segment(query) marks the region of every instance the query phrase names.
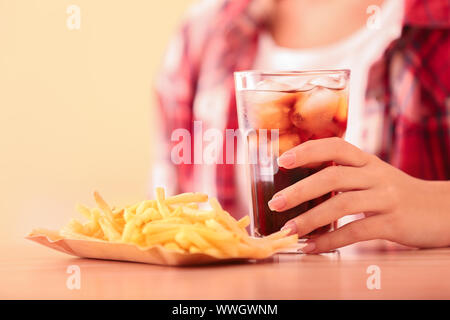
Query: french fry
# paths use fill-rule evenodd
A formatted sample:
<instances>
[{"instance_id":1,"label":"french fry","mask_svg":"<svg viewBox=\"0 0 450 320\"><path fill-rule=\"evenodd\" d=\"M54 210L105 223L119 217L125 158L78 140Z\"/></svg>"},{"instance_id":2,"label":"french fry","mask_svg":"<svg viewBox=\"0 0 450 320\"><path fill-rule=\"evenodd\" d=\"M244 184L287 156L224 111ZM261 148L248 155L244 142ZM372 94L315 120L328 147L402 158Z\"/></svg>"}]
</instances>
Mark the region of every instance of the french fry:
<instances>
[{"instance_id":1,"label":"french fry","mask_svg":"<svg viewBox=\"0 0 450 320\"><path fill-rule=\"evenodd\" d=\"M165 244L164 247L165 248L168 250L175 251L180 253L184 253L186 251L181 248L180 247L179 245L174 242L169 242Z\"/></svg>"},{"instance_id":2,"label":"french fry","mask_svg":"<svg viewBox=\"0 0 450 320\"><path fill-rule=\"evenodd\" d=\"M186 240L193 244L201 250L204 251L209 248L213 247L209 242L205 240L202 236L190 229L185 229L184 236Z\"/></svg>"},{"instance_id":3,"label":"french fry","mask_svg":"<svg viewBox=\"0 0 450 320\"><path fill-rule=\"evenodd\" d=\"M194 222L204 221L208 219L212 219L216 217L216 215L214 211L199 210L195 210L190 208L185 207L181 209L181 216L186 218Z\"/></svg>"},{"instance_id":4,"label":"french fry","mask_svg":"<svg viewBox=\"0 0 450 320\"><path fill-rule=\"evenodd\" d=\"M173 211L170 212L168 216L171 217L181 217L183 213L182 208L180 207L175 208Z\"/></svg>"},{"instance_id":5,"label":"french fry","mask_svg":"<svg viewBox=\"0 0 450 320\"><path fill-rule=\"evenodd\" d=\"M75 219L71 219L68 224L69 229L74 230L72 231L78 233L83 234L84 232L84 227L79 221Z\"/></svg>"},{"instance_id":6,"label":"french fry","mask_svg":"<svg viewBox=\"0 0 450 320\"><path fill-rule=\"evenodd\" d=\"M135 214L138 207L141 203L142 202L137 202L139 203L135 203L135 204L128 207L127 206L128 211L129 211L134 214Z\"/></svg>"},{"instance_id":7,"label":"french fry","mask_svg":"<svg viewBox=\"0 0 450 320\"><path fill-rule=\"evenodd\" d=\"M178 230L169 230L165 232L161 232L153 235L147 235L145 236L145 240L146 246L151 246L159 244L165 244L165 243L173 241L176 234L177 234Z\"/></svg>"},{"instance_id":8,"label":"french fry","mask_svg":"<svg viewBox=\"0 0 450 320\"><path fill-rule=\"evenodd\" d=\"M205 202L208 200L208 196L206 194L200 193L183 193L181 194L169 197L165 201L167 205L176 204L188 203L199 202Z\"/></svg>"},{"instance_id":9,"label":"french fry","mask_svg":"<svg viewBox=\"0 0 450 320\"><path fill-rule=\"evenodd\" d=\"M89 209L82 205L78 204L77 204L76 208L78 212L79 212L87 219L91 219L91 213Z\"/></svg>"},{"instance_id":10,"label":"french fry","mask_svg":"<svg viewBox=\"0 0 450 320\"><path fill-rule=\"evenodd\" d=\"M92 220L84 224L84 226L85 234L89 236L93 236L97 234L99 232L101 232L101 229L97 221L95 221Z\"/></svg>"},{"instance_id":11,"label":"french fry","mask_svg":"<svg viewBox=\"0 0 450 320\"><path fill-rule=\"evenodd\" d=\"M124 213L124 219L126 223L130 222L134 217L137 214L131 210L127 208L125 208Z\"/></svg>"},{"instance_id":12,"label":"french fry","mask_svg":"<svg viewBox=\"0 0 450 320\"><path fill-rule=\"evenodd\" d=\"M269 240L275 240L280 239L286 236L289 232L289 230L285 229L287 230L281 230L270 235L265 237L264 239Z\"/></svg>"},{"instance_id":13,"label":"french fry","mask_svg":"<svg viewBox=\"0 0 450 320\"><path fill-rule=\"evenodd\" d=\"M223 210L216 198L212 198L211 200L210 198L210 203L213 208L218 216L219 219L223 222L225 226L229 228L229 230L233 232L237 235L241 237L245 242L249 242L249 238L247 233L241 229L233 218L227 212Z\"/></svg>"},{"instance_id":14,"label":"french fry","mask_svg":"<svg viewBox=\"0 0 450 320\"><path fill-rule=\"evenodd\" d=\"M95 201L100 209L104 212L105 215L108 220L112 221L114 217L112 211L108 205L104 200L99 194L96 190L94 193L94 197Z\"/></svg>"},{"instance_id":15,"label":"french fry","mask_svg":"<svg viewBox=\"0 0 450 320\"><path fill-rule=\"evenodd\" d=\"M119 241L121 237L120 233L115 229L110 221L105 217L100 217L99 222L99 223L104 234L107 239L107 240L115 242Z\"/></svg>"},{"instance_id":16,"label":"french fry","mask_svg":"<svg viewBox=\"0 0 450 320\"><path fill-rule=\"evenodd\" d=\"M250 218L248 215L240 219L237 223L238 224L240 228L245 229L250 223Z\"/></svg>"},{"instance_id":17,"label":"french fry","mask_svg":"<svg viewBox=\"0 0 450 320\"><path fill-rule=\"evenodd\" d=\"M205 249L205 253L216 258L221 259L227 258L227 256L220 251L214 248L210 248L206 250Z\"/></svg>"},{"instance_id":18,"label":"french fry","mask_svg":"<svg viewBox=\"0 0 450 320\"><path fill-rule=\"evenodd\" d=\"M219 232L231 232L230 230L226 228L215 219L209 219L205 221L205 225L212 230Z\"/></svg>"},{"instance_id":19,"label":"french fry","mask_svg":"<svg viewBox=\"0 0 450 320\"><path fill-rule=\"evenodd\" d=\"M182 227L186 225L184 224L174 224L166 223L168 224L150 222L146 224L144 228L142 229L142 233L148 235L170 230L178 230Z\"/></svg>"},{"instance_id":20,"label":"french fry","mask_svg":"<svg viewBox=\"0 0 450 320\"><path fill-rule=\"evenodd\" d=\"M202 253L202 249L201 251L198 247L192 246L190 247L189 248L189 253L195 254L196 253Z\"/></svg>"},{"instance_id":21,"label":"french fry","mask_svg":"<svg viewBox=\"0 0 450 320\"><path fill-rule=\"evenodd\" d=\"M150 220L155 221L153 220L158 220L162 219L162 215L155 209L151 208L150 211L151 209L150 216Z\"/></svg>"},{"instance_id":22,"label":"french fry","mask_svg":"<svg viewBox=\"0 0 450 320\"><path fill-rule=\"evenodd\" d=\"M154 208L156 203L155 202L154 200L146 200L142 202L141 202L137 208L136 209L136 214L138 215L142 213L149 208Z\"/></svg>"},{"instance_id":23,"label":"french fry","mask_svg":"<svg viewBox=\"0 0 450 320\"><path fill-rule=\"evenodd\" d=\"M114 235L114 238L117 238L115 234L120 233L122 228L117 225L114 220L114 216L112 211L110 207L109 206L99 194L96 190L94 193L94 198L98 206L103 214L104 219L103 220L103 224L107 226L108 228L113 229L108 231L111 236ZM103 230L105 234L106 236L105 230ZM101 222L100 225L102 225Z\"/></svg>"},{"instance_id":24,"label":"french fry","mask_svg":"<svg viewBox=\"0 0 450 320\"><path fill-rule=\"evenodd\" d=\"M157 206L162 217L164 218L168 217L170 212L165 203L165 194L164 189L160 188L156 188L156 196Z\"/></svg>"},{"instance_id":25,"label":"french fry","mask_svg":"<svg viewBox=\"0 0 450 320\"><path fill-rule=\"evenodd\" d=\"M123 217L123 214L124 208L114 208L112 211L114 216L117 217Z\"/></svg>"},{"instance_id":26,"label":"french fry","mask_svg":"<svg viewBox=\"0 0 450 320\"><path fill-rule=\"evenodd\" d=\"M190 246L191 246L191 242L188 240L185 229L183 227L181 230L176 233L175 238L176 243L180 245L180 247L185 248L183 249L189 250Z\"/></svg>"}]
</instances>

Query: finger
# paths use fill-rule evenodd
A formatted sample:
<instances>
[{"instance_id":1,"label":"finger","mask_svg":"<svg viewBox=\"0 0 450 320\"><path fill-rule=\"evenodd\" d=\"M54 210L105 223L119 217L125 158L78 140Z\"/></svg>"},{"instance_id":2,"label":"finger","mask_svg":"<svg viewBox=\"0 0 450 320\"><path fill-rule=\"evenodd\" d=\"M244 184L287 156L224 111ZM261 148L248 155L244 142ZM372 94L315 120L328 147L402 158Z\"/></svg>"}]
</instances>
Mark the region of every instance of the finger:
<instances>
[{"instance_id":1,"label":"finger","mask_svg":"<svg viewBox=\"0 0 450 320\"><path fill-rule=\"evenodd\" d=\"M278 165L287 169L305 166L316 163L321 163L329 161L335 161L337 164L360 167L366 165L370 158L370 155L364 152L355 146L340 138L333 137L331 138L312 140L307 141L283 153L278 159Z\"/></svg>"},{"instance_id":2,"label":"finger","mask_svg":"<svg viewBox=\"0 0 450 320\"><path fill-rule=\"evenodd\" d=\"M341 193L329 199L324 202L291 220L285 224L286 228L294 229L299 236L305 235L320 227L327 225L345 216L365 212L376 212L382 209L382 205L381 205L375 190L364 190L360 191L352 191Z\"/></svg>"},{"instance_id":3,"label":"finger","mask_svg":"<svg viewBox=\"0 0 450 320\"><path fill-rule=\"evenodd\" d=\"M305 253L317 253L330 251L330 250L346 246L357 242L381 238L384 238L384 216L379 215L368 218L365 218L349 223L334 231L322 235L316 238L307 241L307 245L301 250Z\"/></svg>"},{"instance_id":4,"label":"finger","mask_svg":"<svg viewBox=\"0 0 450 320\"><path fill-rule=\"evenodd\" d=\"M294 207L302 203L319 197L334 191L338 191L359 190L366 189L372 186L372 182L369 177L362 168L349 167L343 166L330 166L312 175L307 177L280 191L275 194L272 199L268 204L271 210L276 211L283 211Z\"/></svg>"}]
</instances>

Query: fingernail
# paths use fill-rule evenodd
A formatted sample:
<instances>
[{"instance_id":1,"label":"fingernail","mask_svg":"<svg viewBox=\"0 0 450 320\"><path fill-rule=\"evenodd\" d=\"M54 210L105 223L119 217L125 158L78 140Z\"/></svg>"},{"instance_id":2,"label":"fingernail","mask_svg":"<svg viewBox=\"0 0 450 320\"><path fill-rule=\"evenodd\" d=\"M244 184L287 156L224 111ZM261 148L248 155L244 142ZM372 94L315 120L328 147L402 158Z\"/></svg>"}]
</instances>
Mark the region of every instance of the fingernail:
<instances>
[{"instance_id":1,"label":"fingernail","mask_svg":"<svg viewBox=\"0 0 450 320\"><path fill-rule=\"evenodd\" d=\"M282 195L275 195L268 203L269 208L273 211L278 211L283 209L286 205L286 201L284 196Z\"/></svg>"},{"instance_id":2,"label":"fingernail","mask_svg":"<svg viewBox=\"0 0 450 320\"><path fill-rule=\"evenodd\" d=\"M301 249L302 252L305 253L309 253L315 250L316 246L314 242L312 241L308 241L307 243L306 241L306 246Z\"/></svg>"},{"instance_id":3,"label":"fingernail","mask_svg":"<svg viewBox=\"0 0 450 320\"><path fill-rule=\"evenodd\" d=\"M295 222L291 221L288 221L281 229L281 230L285 230L289 229L290 231L288 235L298 234L297 233L297 226Z\"/></svg>"},{"instance_id":4,"label":"fingernail","mask_svg":"<svg viewBox=\"0 0 450 320\"><path fill-rule=\"evenodd\" d=\"M278 162L278 166L286 168L288 168L294 165L295 163L295 154L292 152L286 152L279 157L277 161Z\"/></svg>"}]
</instances>

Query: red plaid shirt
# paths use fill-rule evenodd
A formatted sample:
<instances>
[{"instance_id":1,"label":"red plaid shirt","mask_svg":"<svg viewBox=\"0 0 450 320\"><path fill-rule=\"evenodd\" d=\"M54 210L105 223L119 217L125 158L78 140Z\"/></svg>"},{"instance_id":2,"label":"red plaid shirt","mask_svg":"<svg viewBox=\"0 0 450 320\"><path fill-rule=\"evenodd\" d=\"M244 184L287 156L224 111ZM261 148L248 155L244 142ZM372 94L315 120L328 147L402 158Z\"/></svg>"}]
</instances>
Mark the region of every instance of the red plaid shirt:
<instances>
[{"instance_id":1,"label":"red plaid shirt","mask_svg":"<svg viewBox=\"0 0 450 320\"><path fill-rule=\"evenodd\" d=\"M450 0L406 0L403 30L401 37L391 43L380 60L373 65L370 71L366 95L367 104L363 113L370 117L371 108L382 106L384 111L382 146L379 157L415 177L433 180L449 180L450 174ZM166 161L170 162L171 143L170 139L173 129L184 128L192 132L193 120L201 120L207 122L208 114L226 118L226 123L221 129L238 127L234 91L233 72L252 68L258 44L258 35L263 27L263 20L253 13L251 0L220 1L209 8L192 13L182 26L169 49L170 62L163 68L157 83L157 93L159 101L163 137L168 144L164 148ZM234 165L218 164L216 168L216 186L218 199L227 209L232 211L237 197ZM177 192L193 191L195 178L194 164L181 164L176 166L176 181L168 182L174 184ZM216 98L224 100L223 105L209 110L196 110L196 103L206 91L213 92L218 85L227 88L226 94ZM208 125L214 127L213 122Z\"/></svg>"}]
</instances>

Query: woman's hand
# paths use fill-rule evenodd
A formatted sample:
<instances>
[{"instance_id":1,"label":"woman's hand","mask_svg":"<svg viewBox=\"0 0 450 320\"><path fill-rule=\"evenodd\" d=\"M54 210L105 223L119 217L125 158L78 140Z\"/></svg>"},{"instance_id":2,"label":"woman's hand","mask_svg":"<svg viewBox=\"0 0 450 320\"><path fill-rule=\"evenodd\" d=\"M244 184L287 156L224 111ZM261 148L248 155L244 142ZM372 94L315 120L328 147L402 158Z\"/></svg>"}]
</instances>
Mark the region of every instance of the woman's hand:
<instances>
[{"instance_id":1,"label":"woman's hand","mask_svg":"<svg viewBox=\"0 0 450 320\"><path fill-rule=\"evenodd\" d=\"M336 230L309 240L303 251L309 253L317 253L348 245L360 241L374 239L384 239L415 247L441 247L450 246L450 181L427 181L414 178L386 163L375 156L364 152L340 138L328 138L308 141L284 153L278 160L279 166L289 169L310 166L315 163L333 161L338 165L328 167L278 192L269 202L269 206L272 210L281 212L307 201L335 191L340 193L286 223L283 228L289 228L292 232L303 236L320 227L329 224L346 215L365 213L366 217L343 226Z\"/></svg>"}]
</instances>

